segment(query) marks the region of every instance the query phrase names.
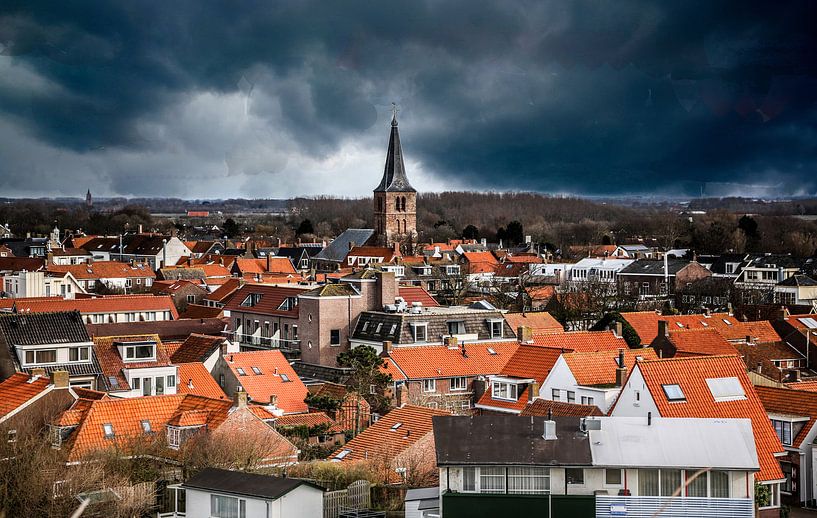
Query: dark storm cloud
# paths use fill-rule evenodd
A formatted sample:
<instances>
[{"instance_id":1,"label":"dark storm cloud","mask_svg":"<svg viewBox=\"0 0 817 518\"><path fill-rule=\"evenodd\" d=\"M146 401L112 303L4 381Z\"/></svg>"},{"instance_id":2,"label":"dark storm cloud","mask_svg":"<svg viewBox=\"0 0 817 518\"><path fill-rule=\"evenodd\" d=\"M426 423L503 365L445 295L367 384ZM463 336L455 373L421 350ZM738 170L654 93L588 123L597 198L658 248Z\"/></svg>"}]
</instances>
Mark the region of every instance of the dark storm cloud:
<instances>
[{"instance_id":1,"label":"dark storm cloud","mask_svg":"<svg viewBox=\"0 0 817 518\"><path fill-rule=\"evenodd\" d=\"M45 148L71 154L76 159L60 173L70 179L103 178L112 193L177 195L203 163L223 163L224 175L281 171L292 153L325 160L350 140L381 147L385 129L376 123L391 100L399 101L405 152L445 185L600 194L620 192L697 193L706 182L768 186L769 194L815 192L817 59L814 25L817 8L809 1L785 4L734 2L404 2L121 2L98 3L4 2L0 7L0 50L9 76L0 82L0 131L24 134ZM185 112L180 108L203 94L228 95L239 93L253 101L249 110L264 128L251 127L253 139L269 137L273 154L259 153L263 143L242 143L243 136L230 129L231 113L202 122L203 100ZM27 178L62 163L26 155L0 142L0 188L23 191ZM321 192L314 184L302 192Z\"/></svg>"}]
</instances>

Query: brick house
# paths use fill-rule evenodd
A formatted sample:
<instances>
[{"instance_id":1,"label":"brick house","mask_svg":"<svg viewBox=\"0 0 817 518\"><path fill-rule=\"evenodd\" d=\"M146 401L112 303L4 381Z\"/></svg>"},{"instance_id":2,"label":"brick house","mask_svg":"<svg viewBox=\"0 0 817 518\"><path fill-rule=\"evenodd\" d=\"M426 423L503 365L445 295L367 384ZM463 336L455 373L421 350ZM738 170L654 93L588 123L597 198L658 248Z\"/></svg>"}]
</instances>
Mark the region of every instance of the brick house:
<instances>
[{"instance_id":1,"label":"brick house","mask_svg":"<svg viewBox=\"0 0 817 518\"><path fill-rule=\"evenodd\" d=\"M677 288L681 287L712 275L710 271L696 261L688 262L677 259L665 257L664 261L642 259L634 262L618 272L617 279L619 293L628 296L642 298L666 297L675 292Z\"/></svg>"},{"instance_id":2,"label":"brick house","mask_svg":"<svg viewBox=\"0 0 817 518\"><path fill-rule=\"evenodd\" d=\"M166 295L170 296L179 313L185 313L189 304L201 304L208 291L198 284L187 280L177 280L175 281L156 281L151 288L151 292L155 295Z\"/></svg>"}]
</instances>

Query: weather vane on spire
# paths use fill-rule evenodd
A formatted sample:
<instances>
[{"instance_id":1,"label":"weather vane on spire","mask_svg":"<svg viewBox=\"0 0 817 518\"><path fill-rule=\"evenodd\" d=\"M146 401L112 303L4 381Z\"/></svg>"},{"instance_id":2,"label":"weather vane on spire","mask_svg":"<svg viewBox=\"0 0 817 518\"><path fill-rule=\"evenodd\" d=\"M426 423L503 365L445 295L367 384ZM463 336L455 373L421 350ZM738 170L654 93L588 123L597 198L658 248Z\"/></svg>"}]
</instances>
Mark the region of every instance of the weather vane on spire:
<instances>
[{"instance_id":1,"label":"weather vane on spire","mask_svg":"<svg viewBox=\"0 0 817 518\"><path fill-rule=\"evenodd\" d=\"M398 111L397 104L394 102L392 102L392 110L393 114L392 125L397 125L397 123L396 119Z\"/></svg>"}]
</instances>

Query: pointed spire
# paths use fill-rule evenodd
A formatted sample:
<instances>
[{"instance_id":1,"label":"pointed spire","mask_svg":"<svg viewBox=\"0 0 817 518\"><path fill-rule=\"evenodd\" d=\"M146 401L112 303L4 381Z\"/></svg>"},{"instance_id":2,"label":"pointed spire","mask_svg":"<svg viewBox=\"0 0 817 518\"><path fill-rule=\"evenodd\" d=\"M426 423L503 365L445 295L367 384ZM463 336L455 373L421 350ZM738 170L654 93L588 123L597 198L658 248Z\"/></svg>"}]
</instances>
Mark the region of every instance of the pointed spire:
<instances>
[{"instance_id":1,"label":"pointed spire","mask_svg":"<svg viewBox=\"0 0 817 518\"><path fill-rule=\"evenodd\" d=\"M375 192L416 192L414 188L409 183L406 175L398 129L397 114L398 110L396 104L392 103L393 117L391 123L391 130L384 173L383 177Z\"/></svg>"}]
</instances>

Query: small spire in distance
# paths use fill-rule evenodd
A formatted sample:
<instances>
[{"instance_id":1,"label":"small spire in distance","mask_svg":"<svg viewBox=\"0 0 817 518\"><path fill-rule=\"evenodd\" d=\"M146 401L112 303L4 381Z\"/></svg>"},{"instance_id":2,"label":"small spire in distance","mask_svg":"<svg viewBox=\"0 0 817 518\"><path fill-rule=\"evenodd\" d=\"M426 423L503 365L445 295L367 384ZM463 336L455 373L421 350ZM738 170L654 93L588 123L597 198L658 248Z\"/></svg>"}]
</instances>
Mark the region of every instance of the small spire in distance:
<instances>
[{"instance_id":1,"label":"small spire in distance","mask_svg":"<svg viewBox=\"0 0 817 518\"><path fill-rule=\"evenodd\" d=\"M392 126L398 126L397 119L396 120L398 110L397 105L396 103L392 102L392 106L393 116L391 123Z\"/></svg>"}]
</instances>

